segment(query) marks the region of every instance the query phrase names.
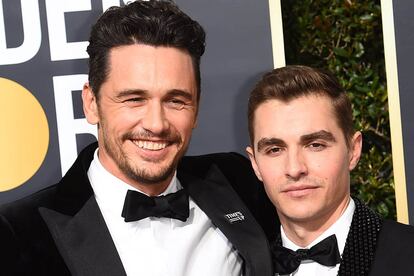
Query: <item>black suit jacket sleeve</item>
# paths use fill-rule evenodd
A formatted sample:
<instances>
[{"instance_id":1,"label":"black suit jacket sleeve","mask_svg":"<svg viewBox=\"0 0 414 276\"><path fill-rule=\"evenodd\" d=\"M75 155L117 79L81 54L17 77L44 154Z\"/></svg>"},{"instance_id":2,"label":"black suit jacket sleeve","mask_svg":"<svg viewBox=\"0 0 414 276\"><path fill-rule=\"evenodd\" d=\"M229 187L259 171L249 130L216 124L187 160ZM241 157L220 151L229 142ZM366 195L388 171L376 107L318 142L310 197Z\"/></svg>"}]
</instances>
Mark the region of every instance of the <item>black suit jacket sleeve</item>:
<instances>
[{"instance_id":1,"label":"black suit jacket sleeve","mask_svg":"<svg viewBox=\"0 0 414 276\"><path fill-rule=\"evenodd\" d=\"M70 275L53 241L50 239L48 230L38 211L38 204L47 204L54 198L55 185L31 196L1 207L0 222L0 275Z\"/></svg>"},{"instance_id":2,"label":"black suit jacket sleeve","mask_svg":"<svg viewBox=\"0 0 414 276\"><path fill-rule=\"evenodd\" d=\"M19 272L16 271L19 257L19 250L16 245L18 244L16 236L12 228L9 223L4 217L0 215L0 242L1 246L0 253L0 264L1 270L4 275L15 275Z\"/></svg>"},{"instance_id":3,"label":"black suit jacket sleeve","mask_svg":"<svg viewBox=\"0 0 414 276\"><path fill-rule=\"evenodd\" d=\"M369 276L410 275L414 275L414 227L408 225L404 225L390 220L385 220L379 235L377 246L371 271L370 272Z\"/></svg>"}]
</instances>

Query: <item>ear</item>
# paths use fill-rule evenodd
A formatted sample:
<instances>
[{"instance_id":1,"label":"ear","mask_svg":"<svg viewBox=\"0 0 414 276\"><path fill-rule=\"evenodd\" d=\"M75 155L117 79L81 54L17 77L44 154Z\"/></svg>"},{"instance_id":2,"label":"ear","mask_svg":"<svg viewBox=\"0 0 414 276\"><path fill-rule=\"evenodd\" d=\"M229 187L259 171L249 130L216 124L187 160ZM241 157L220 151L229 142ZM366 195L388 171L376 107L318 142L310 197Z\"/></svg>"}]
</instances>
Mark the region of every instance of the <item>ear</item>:
<instances>
[{"instance_id":1,"label":"ear","mask_svg":"<svg viewBox=\"0 0 414 276\"><path fill-rule=\"evenodd\" d=\"M97 100L94 93L93 93L92 89L89 84L90 83L85 83L83 87L82 94L83 106L83 110L86 118L89 123L94 125L99 123L99 117Z\"/></svg>"},{"instance_id":2,"label":"ear","mask_svg":"<svg viewBox=\"0 0 414 276\"><path fill-rule=\"evenodd\" d=\"M254 150L251 146L248 146L246 149L246 151L248 155L250 160L255 173L258 179L263 182L263 180L261 176L260 172L255 159Z\"/></svg>"},{"instance_id":3,"label":"ear","mask_svg":"<svg viewBox=\"0 0 414 276\"><path fill-rule=\"evenodd\" d=\"M361 155L362 147L362 133L358 131L353 135L350 146L349 166L349 170L353 170L355 168L359 161Z\"/></svg>"}]
</instances>

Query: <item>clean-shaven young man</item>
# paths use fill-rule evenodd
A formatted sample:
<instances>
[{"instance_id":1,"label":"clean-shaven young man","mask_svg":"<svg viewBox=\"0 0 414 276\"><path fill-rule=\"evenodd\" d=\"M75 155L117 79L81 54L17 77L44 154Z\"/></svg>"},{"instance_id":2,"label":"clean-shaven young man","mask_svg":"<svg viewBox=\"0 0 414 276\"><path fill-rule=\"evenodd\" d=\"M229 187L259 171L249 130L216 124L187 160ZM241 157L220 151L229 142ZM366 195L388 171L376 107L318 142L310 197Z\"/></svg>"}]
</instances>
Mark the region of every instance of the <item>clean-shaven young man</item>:
<instances>
[{"instance_id":1,"label":"clean-shaven young man","mask_svg":"<svg viewBox=\"0 0 414 276\"><path fill-rule=\"evenodd\" d=\"M414 228L388 220L384 220L357 199L350 196L350 171L356 167L361 154L362 142L362 134L353 128L351 104L344 90L333 75L327 72L304 66L289 66L276 69L264 75L251 93L249 100L248 115L251 145L246 149L258 178L263 181L266 192L276 208L281 222L280 233L272 243L273 262L276 275L314 276L333 275L409 275L413 273L414 243Z\"/></svg>"}]
</instances>

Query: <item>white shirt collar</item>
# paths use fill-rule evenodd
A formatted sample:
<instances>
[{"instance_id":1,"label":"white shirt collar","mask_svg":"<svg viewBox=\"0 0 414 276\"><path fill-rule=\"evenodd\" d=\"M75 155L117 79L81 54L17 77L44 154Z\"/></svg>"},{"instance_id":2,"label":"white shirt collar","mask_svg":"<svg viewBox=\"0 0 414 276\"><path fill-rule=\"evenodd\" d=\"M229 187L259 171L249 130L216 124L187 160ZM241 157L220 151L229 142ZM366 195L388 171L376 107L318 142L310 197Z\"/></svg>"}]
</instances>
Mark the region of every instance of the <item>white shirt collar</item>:
<instances>
[{"instance_id":1,"label":"white shirt collar","mask_svg":"<svg viewBox=\"0 0 414 276\"><path fill-rule=\"evenodd\" d=\"M115 214L120 216L123 208L125 197L128 190L134 190L146 194L116 177L104 168L99 159L98 154L98 148L94 154L94 158L88 170L88 176L96 199L101 209L103 208L106 212ZM159 195L164 195L175 192L183 188L182 187L177 178L175 173L170 183L164 192Z\"/></svg>"},{"instance_id":2,"label":"white shirt collar","mask_svg":"<svg viewBox=\"0 0 414 276\"><path fill-rule=\"evenodd\" d=\"M352 198L351 198L349 203L347 207L343 213L337 221L333 224L324 232L305 248L309 248L326 238L335 233L338 243L338 248L341 255L342 255L350 227L355 209L355 204ZM281 225L281 233L282 245L285 247L295 251L303 247L297 245L288 238L285 233Z\"/></svg>"}]
</instances>

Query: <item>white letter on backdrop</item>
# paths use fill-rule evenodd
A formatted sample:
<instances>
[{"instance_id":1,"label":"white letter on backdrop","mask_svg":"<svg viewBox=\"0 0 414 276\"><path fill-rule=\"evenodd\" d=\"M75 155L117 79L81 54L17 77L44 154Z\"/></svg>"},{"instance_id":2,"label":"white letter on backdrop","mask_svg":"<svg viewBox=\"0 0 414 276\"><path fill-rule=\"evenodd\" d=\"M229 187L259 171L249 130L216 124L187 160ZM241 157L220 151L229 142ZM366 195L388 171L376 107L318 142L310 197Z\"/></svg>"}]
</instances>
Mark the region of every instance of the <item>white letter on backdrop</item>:
<instances>
[{"instance_id":1,"label":"white letter on backdrop","mask_svg":"<svg viewBox=\"0 0 414 276\"><path fill-rule=\"evenodd\" d=\"M109 7L114 6L120 6L120 2L122 2L119 0L102 0L102 3L103 11L106 11ZM122 0L123 4L124 2L124 4L131 0Z\"/></svg>"},{"instance_id":2,"label":"white letter on backdrop","mask_svg":"<svg viewBox=\"0 0 414 276\"><path fill-rule=\"evenodd\" d=\"M65 12L84 11L91 10L91 4L90 0L46 0L46 6L48 26L51 60L53 61L75 59L81 59L88 58L86 50L88 43L87 41L75 42L67 42L65 19Z\"/></svg>"},{"instance_id":3,"label":"white letter on backdrop","mask_svg":"<svg viewBox=\"0 0 414 276\"><path fill-rule=\"evenodd\" d=\"M6 33L4 21L4 14L2 1L0 1L0 65L17 64L25 62L29 60L35 56L39 49L41 44L41 38L42 36L41 31L38 0L21 0L22 19L24 38L21 46L13 48L7 48L6 41Z\"/></svg>"},{"instance_id":4,"label":"white letter on backdrop","mask_svg":"<svg viewBox=\"0 0 414 276\"><path fill-rule=\"evenodd\" d=\"M89 133L97 137L97 127L88 123L85 118L79 119L74 119L74 113L72 95L72 91L82 90L83 85L87 80L87 74L79 74L77 75L54 76L53 79L55 102L57 123L59 147L60 153L62 175L65 174L75 160L78 154L77 151L76 134Z\"/></svg>"}]
</instances>

